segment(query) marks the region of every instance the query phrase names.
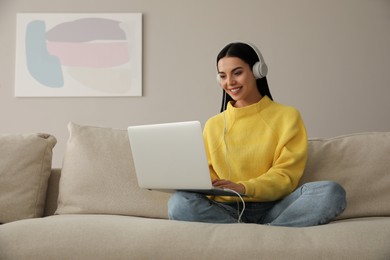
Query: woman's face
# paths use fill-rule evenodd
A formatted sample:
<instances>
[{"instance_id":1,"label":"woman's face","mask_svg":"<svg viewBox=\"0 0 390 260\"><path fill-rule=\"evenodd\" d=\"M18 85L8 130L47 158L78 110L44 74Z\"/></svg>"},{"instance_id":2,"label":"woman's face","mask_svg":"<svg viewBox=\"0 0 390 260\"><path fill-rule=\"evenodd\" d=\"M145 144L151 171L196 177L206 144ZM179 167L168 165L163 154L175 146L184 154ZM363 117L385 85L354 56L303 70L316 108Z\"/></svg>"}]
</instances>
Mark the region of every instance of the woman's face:
<instances>
[{"instance_id":1,"label":"woman's face","mask_svg":"<svg viewBox=\"0 0 390 260\"><path fill-rule=\"evenodd\" d=\"M257 88L256 80L251 69L248 64L239 58L235 57L224 57L218 61L217 67L220 80L220 84L223 89L230 95L235 102L234 107L242 107L253 104L258 102L262 97Z\"/></svg>"}]
</instances>

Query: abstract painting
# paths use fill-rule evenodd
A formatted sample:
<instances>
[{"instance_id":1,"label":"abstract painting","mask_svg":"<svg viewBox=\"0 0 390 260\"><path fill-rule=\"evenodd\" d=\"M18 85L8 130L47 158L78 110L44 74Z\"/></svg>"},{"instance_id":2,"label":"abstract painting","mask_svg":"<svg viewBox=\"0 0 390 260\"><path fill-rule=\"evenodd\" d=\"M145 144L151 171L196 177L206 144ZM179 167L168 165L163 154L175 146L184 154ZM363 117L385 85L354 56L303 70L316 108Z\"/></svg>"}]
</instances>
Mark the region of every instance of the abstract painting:
<instances>
[{"instance_id":1,"label":"abstract painting","mask_svg":"<svg viewBox=\"0 0 390 260\"><path fill-rule=\"evenodd\" d=\"M73 97L124 96L142 96L142 13L18 13L17 20L15 78L15 97Z\"/></svg>"}]
</instances>

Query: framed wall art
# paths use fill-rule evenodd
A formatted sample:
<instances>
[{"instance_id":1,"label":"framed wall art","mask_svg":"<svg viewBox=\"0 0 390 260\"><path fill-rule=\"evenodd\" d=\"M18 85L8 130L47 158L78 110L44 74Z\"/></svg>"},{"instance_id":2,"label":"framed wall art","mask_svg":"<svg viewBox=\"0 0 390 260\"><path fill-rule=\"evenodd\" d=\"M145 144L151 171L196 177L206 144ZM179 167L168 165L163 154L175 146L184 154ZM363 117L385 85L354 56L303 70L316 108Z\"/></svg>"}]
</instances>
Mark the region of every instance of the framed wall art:
<instances>
[{"instance_id":1,"label":"framed wall art","mask_svg":"<svg viewBox=\"0 0 390 260\"><path fill-rule=\"evenodd\" d=\"M142 96L142 13L18 13L17 19L15 78L15 97L83 97Z\"/></svg>"}]
</instances>

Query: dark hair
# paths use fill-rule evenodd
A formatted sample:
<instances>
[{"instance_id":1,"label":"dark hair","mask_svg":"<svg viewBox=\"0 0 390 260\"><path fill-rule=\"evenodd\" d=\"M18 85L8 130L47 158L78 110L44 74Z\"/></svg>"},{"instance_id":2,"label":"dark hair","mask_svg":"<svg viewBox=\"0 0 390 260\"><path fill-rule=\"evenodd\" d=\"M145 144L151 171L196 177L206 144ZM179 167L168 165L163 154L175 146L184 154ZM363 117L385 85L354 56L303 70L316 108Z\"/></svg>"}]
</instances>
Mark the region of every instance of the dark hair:
<instances>
[{"instance_id":1,"label":"dark hair","mask_svg":"<svg viewBox=\"0 0 390 260\"><path fill-rule=\"evenodd\" d=\"M235 43L231 43L224 47L220 52L217 57L217 66L219 61L219 60L225 57L235 57L239 58L248 64L252 68L255 63L259 61L259 57L258 57L256 52L250 45L240 42ZM268 83L266 77L256 80L257 88L262 96L268 96L272 101L273 99L269 89ZM226 109L228 102L233 100L223 89L223 95L222 100L221 111L222 113Z\"/></svg>"}]
</instances>

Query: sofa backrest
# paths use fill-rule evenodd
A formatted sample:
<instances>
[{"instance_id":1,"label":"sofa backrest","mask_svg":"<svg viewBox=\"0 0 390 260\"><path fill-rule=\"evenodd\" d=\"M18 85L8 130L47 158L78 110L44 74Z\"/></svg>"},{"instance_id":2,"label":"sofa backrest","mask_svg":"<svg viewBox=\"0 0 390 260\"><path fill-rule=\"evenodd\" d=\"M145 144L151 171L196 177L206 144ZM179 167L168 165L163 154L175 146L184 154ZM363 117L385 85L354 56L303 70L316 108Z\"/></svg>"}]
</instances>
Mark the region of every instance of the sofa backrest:
<instances>
[{"instance_id":1,"label":"sofa backrest","mask_svg":"<svg viewBox=\"0 0 390 260\"><path fill-rule=\"evenodd\" d=\"M324 139L313 139L309 140L308 154L308 160L304 175L301 180L300 184L313 181L326 180L332 180L341 184L345 189L347 193L347 208L344 212L338 219L375 216L390 216L390 132L388 133L360 133ZM49 182L46 201L45 216L54 214L57 207L57 201L59 189L59 182L61 174L61 169L53 169ZM159 201L155 203L165 203L165 197Z\"/></svg>"},{"instance_id":2,"label":"sofa backrest","mask_svg":"<svg viewBox=\"0 0 390 260\"><path fill-rule=\"evenodd\" d=\"M54 214L57 208L57 203L59 191L59 183L61 175L61 169L52 169L50 177L48 182L48 186L47 190L45 207L44 212L44 216L49 216Z\"/></svg>"},{"instance_id":3,"label":"sofa backrest","mask_svg":"<svg viewBox=\"0 0 390 260\"><path fill-rule=\"evenodd\" d=\"M300 184L318 180L331 180L336 181L344 187L347 193L347 208L339 219L374 216L390 216L390 132L385 133L361 133L348 135L325 139L313 139L309 141L307 166Z\"/></svg>"}]
</instances>

